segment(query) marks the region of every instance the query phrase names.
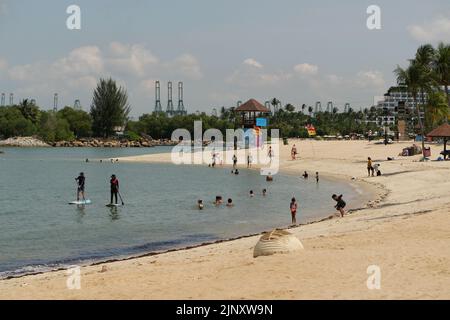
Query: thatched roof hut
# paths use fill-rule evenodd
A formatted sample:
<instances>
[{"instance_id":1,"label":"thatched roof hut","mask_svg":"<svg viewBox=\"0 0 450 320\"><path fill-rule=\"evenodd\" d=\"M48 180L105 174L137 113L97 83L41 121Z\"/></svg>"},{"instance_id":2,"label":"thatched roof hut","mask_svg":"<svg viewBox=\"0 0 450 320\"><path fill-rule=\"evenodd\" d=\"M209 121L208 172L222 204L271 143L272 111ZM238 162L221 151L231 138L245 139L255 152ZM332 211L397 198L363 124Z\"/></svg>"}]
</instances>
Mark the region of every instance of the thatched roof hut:
<instances>
[{"instance_id":1,"label":"thatched roof hut","mask_svg":"<svg viewBox=\"0 0 450 320\"><path fill-rule=\"evenodd\" d=\"M429 133L428 132L427 137L436 138L443 138L444 144L444 150L442 154L444 155L444 159L448 156L446 146L447 142L450 137L450 125L447 123L445 123L440 126L436 128Z\"/></svg>"}]
</instances>

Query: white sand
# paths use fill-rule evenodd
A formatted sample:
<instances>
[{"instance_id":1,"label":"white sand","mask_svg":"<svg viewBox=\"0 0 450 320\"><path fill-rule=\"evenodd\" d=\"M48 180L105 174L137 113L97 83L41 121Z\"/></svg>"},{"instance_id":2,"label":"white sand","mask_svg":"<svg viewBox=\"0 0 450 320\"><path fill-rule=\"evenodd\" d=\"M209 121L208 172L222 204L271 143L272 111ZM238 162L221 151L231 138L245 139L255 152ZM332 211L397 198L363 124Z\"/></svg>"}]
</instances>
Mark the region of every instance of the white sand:
<instances>
[{"instance_id":1,"label":"white sand","mask_svg":"<svg viewBox=\"0 0 450 320\"><path fill-rule=\"evenodd\" d=\"M396 156L407 143L385 146L359 141L324 142L290 141L297 144L301 160L290 161L290 146L282 148L281 168L298 175L306 169L311 173L316 171L350 181L355 176L360 183L368 183L378 188L377 195L370 207L356 212L342 219L338 218L289 230L301 239L305 250L294 253L255 258L251 255L258 236L153 256L81 268L81 290L68 290L66 284L67 276L65 271L54 272L8 280L0 281L0 298L7 299L365 299L450 299L450 162L417 162L420 156L403 158ZM371 264L381 267L381 290L369 290L366 285L367 269ZM384 176L367 178L366 161L368 156L380 163ZM151 155L124 159L120 161L168 162L168 155ZM436 157L443 146L432 146L432 159ZM389 156L395 156L395 161L384 161ZM100 272L105 265L106 271Z\"/></svg>"}]
</instances>

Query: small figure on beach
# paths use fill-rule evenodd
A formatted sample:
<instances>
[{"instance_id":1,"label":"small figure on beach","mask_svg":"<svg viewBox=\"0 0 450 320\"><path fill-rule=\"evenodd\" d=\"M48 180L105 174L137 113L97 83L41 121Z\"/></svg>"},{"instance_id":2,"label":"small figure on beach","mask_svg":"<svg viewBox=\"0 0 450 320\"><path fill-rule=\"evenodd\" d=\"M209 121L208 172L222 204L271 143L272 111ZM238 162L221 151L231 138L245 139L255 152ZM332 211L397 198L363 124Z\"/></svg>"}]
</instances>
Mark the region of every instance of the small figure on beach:
<instances>
[{"instance_id":1,"label":"small figure on beach","mask_svg":"<svg viewBox=\"0 0 450 320\"><path fill-rule=\"evenodd\" d=\"M233 164L233 169L236 169L238 159L237 158L236 154L234 154L232 158Z\"/></svg>"},{"instance_id":2,"label":"small figure on beach","mask_svg":"<svg viewBox=\"0 0 450 320\"><path fill-rule=\"evenodd\" d=\"M239 171L237 168L234 172L235 175L239 175Z\"/></svg>"},{"instance_id":3,"label":"small figure on beach","mask_svg":"<svg viewBox=\"0 0 450 320\"><path fill-rule=\"evenodd\" d=\"M229 207L233 207L234 206L233 201L230 197L227 201L227 202L226 206Z\"/></svg>"},{"instance_id":4,"label":"small figure on beach","mask_svg":"<svg viewBox=\"0 0 450 320\"><path fill-rule=\"evenodd\" d=\"M372 164L372 160L369 156L368 159L367 166L368 174L369 178L370 176L374 176L374 169Z\"/></svg>"},{"instance_id":5,"label":"small figure on beach","mask_svg":"<svg viewBox=\"0 0 450 320\"><path fill-rule=\"evenodd\" d=\"M344 209L346 205L346 202L341 198L343 197L342 195L336 196L338 195L334 194L332 195L332 199L336 201L337 203L335 207L340 213L342 218L343 217L344 217L345 212Z\"/></svg>"},{"instance_id":6,"label":"small figure on beach","mask_svg":"<svg viewBox=\"0 0 450 320\"><path fill-rule=\"evenodd\" d=\"M294 144L291 150L291 154L292 160L296 160L297 150L296 145Z\"/></svg>"},{"instance_id":7,"label":"small figure on beach","mask_svg":"<svg viewBox=\"0 0 450 320\"><path fill-rule=\"evenodd\" d=\"M249 195L250 197L254 197L254 193L253 190L250 190Z\"/></svg>"},{"instance_id":8,"label":"small figure on beach","mask_svg":"<svg viewBox=\"0 0 450 320\"><path fill-rule=\"evenodd\" d=\"M85 161L87 163L89 163L89 159L87 157Z\"/></svg>"},{"instance_id":9,"label":"small figure on beach","mask_svg":"<svg viewBox=\"0 0 450 320\"><path fill-rule=\"evenodd\" d=\"M319 183L319 172L316 172L316 183Z\"/></svg>"},{"instance_id":10,"label":"small figure on beach","mask_svg":"<svg viewBox=\"0 0 450 320\"><path fill-rule=\"evenodd\" d=\"M199 210L203 210L204 206L203 200L199 199L201 200L198 200L198 204L197 202L198 208Z\"/></svg>"},{"instance_id":11,"label":"small figure on beach","mask_svg":"<svg viewBox=\"0 0 450 320\"><path fill-rule=\"evenodd\" d=\"M247 168L251 168L252 162L253 160L252 155L249 154L247 157Z\"/></svg>"},{"instance_id":12,"label":"small figure on beach","mask_svg":"<svg viewBox=\"0 0 450 320\"><path fill-rule=\"evenodd\" d=\"M83 172L81 172L77 178L74 179L77 181L77 201L80 201L80 194L82 197L84 201L85 199L85 177Z\"/></svg>"},{"instance_id":13,"label":"small figure on beach","mask_svg":"<svg viewBox=\"0 0 450 320\"><path fill-rule=\"evenodd\" d=\"M296 200L294 196L291 200L290 204L290 208L292 223L292 225L296 225L296 216L298 205Z\"/></svg>"},{"instance_id":14,"label":"small figure on beach","mask_svg":"<svg viewBox=\"0 0 450 320\"><path fill-rule=\"evenodd\" d=\"M308 175L307 171L304 171L304 174L301 176L305 179L308 179L309 175Z\"/></svg>"},{"instance_id":15,"label":"small figure on beach","mask_svg":"<svg viewBox=\"0 0 450 320\"><path fill-rule=\"evenodd\" d=\"M264 188L262 191L262 195L265 196L267 195L267 189Z\"/></svg>"},{"instance_id":16,"label":"small figure on beach","mask_svg":"<svg viewBox=\"0 0 450 320\"><path fill-rule=\"evenodd\" d=\"M268 156L270 160L270 163L272 163L272 158L274 157L274 153L272 149L272 146L269 146L268 152Z\"/></svg>"},{"instance_id":17,"label":"small figure on beach","mask_svg":"<svg viewBox=\"0 0 450 320\"><path fill-rule=\"evenodd\" d=\"M379 168L380 166L380 164L374 164L373 167L374 173L375 171L376 176L381 176L381 172Z\"/></svg>"},{"instance_id":18,"label":"small figure on beach","mask_svg":"<svg viewBox=\"0 0 450 320\"><path fill-rule=\"evenodd\" d=\"M111 177L110 182L110 196L111 194L110 200L110 204L113 204L113 197L115 200L115 202L114 202L117 206L118 202L119 185L119 181L117 178L115 174L114 173Z\"/></svg>"}]
</instances>

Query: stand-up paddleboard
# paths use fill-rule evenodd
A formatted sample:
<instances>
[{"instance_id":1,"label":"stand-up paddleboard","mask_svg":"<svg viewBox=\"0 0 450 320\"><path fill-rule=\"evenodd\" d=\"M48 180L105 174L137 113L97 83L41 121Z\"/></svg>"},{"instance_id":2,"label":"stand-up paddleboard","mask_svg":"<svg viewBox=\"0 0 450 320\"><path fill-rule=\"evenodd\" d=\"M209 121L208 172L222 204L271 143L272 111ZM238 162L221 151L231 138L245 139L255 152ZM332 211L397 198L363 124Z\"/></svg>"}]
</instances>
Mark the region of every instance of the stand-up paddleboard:
<instances>
[{"instance_id":1,"label":"stand-up paddleboard","mask_svg":"<svg viewBox=\"0 0 450 320\"><path fill-rule=\"evenodd\" d=\"M123 205L120 204L107 204L106 207L114 208L115 207L119 207Z\"/></svg>"},{"instance_id":2,"label":"stand-up paddleboard","mask_svg":"<svg viewBox=\"0 0 450 320\"><path fill-rule=\"evenodd\" d=\"M91 200L87 199L85 200L75 201L68 203L71 205L88 205L92 203Z\"/></svg>"}]
</instances>

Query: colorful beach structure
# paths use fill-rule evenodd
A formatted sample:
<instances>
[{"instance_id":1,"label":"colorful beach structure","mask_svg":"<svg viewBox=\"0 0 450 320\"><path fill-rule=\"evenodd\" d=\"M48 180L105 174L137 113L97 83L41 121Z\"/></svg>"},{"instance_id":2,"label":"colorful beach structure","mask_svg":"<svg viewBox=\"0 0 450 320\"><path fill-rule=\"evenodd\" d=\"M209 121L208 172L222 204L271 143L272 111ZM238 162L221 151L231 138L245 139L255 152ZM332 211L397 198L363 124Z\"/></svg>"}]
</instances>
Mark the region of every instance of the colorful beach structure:
<instances>
[{"instance_id":1,"label":"colorful beach structure","mask_svg":"<svg viewBox=\"0 0 450 320\"><path fill-rule=\"evenodd\" d=\"M235 112L240 116L236 117L238 122L236 127L243 128L245 135L245 147L247 148L251 146L256 147L260 147L264 145L263 137L261 133L261 129L268 127L268 117L270 113L270 110L255 99L251 99L246 102L235 109Z\"/></svg>"}]
</instances>

